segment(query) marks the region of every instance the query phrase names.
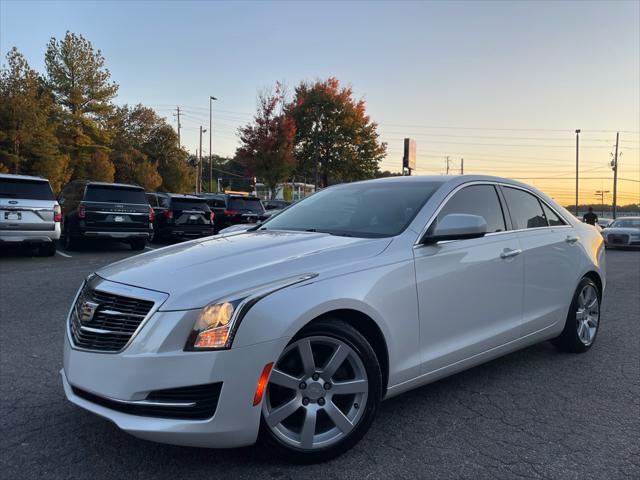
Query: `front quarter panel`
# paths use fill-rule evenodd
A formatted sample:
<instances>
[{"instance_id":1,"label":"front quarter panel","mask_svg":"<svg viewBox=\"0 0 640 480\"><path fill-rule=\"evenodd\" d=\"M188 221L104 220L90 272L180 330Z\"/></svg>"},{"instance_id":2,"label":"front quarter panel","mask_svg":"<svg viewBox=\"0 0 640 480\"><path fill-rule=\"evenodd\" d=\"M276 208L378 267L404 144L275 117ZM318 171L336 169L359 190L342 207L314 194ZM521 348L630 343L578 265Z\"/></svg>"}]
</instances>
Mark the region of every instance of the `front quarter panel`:
<instances>
[{"instance_id":1,"label":"front quarter panel","mask_svg":"<svg viewBox=\"0 0 640 480\"><path fill-rule=\"evenodd\" d=\"M389 386L413 378L418 374L420 365L419 348L419 329L415 281L414 264L410 258L347 274L324 279L320 276L304 284L292 286L269 295L252 307L239 325L232 349L284 337L289 339L315 318L336 310L355 310L368 316L377 324L385 339L389 356Z\"/></svg>"}]
</instances>

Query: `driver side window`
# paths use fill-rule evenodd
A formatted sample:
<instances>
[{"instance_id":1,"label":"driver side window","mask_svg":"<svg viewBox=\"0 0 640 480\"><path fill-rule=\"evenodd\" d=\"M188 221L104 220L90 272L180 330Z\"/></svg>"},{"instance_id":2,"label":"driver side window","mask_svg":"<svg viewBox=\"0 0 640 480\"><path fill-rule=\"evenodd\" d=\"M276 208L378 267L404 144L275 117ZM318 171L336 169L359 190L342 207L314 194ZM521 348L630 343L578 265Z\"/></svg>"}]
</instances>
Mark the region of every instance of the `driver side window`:
<instances>
[{"instance_id":1,"label":"driver side window","mask_svg":"<svg viewBox=\"0 0 640 480\"><path fill-rule=\"evenodd\" d=\"M471 185L457 192L446 204L439 213L434 224L440 221L448 214L467 214L480 216L485 219L487 226L487 233L506 231L506 225L504 216L497 192L493 185Z\"/></svg>"}]
</instances>

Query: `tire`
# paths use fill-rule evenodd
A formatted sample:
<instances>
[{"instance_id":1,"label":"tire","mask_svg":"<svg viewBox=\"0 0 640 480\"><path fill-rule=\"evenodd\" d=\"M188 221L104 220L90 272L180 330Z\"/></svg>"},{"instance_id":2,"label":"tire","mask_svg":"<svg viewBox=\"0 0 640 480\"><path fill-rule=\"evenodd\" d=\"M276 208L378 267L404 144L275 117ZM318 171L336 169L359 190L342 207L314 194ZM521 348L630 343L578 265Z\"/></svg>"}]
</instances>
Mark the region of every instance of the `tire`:
<instances>
[{"instance_id":1,"label":"tire","mask_svg":"<svg viewBox=\"0 0 640 480\"><path fill-rule=\"evenodd\" d=\"M72 236L70 230L67 228L65 228L63 237L65 250L70 251L76 250L80 245L80 241L79 239Z\"/></svg>"},{"instance_id":2,"label":"tire","mask_svg":"<svg viewBox=\"0 0 640 480\"><path fill-rule=\"evenodd\" d=\"M56 252L56 245L54 241L41 245L38 249L38 254L39 256L48 257L54 256Z\"/></svg>"},{"instance_id":3,"label":"tire","mask_svg":"<svg viewBox=\"0 0 640 480\"><path fill-rule=\"evenodd\" d=\"M132 249L132 250L139 251L143 250L146 247L147 243L147 239L145 238L143 239L138 239L130 240L129 243Z\"/></svg>"},{"instance_id":4,"label":"tire","mask_svg":"<svg viewBox=\"0 0 640 480\"><path fill-rule=\"evenodd\" d=\"M263 399L260 432L260 441L268 450L288 462L305 464L325 461L339 456L355 445L367 432L376 414L383 390L381 369L374 351L362 334L342 320L328 318L311 324L296 335L285 349L273 368ZM296 410L278 422L276 409L291 403ZM307 343L312 352L310 368L305 368L302 353ZM299 369L296 375L295 357L299 360ZM355 392L336 393L352 388ZM343 360L332 361L345 355ZM309 377L310 370L316 373ZM304 425L313 425L304 430ZM288 376L279 375L284 371ZM316 362L323 366L319 369Z\"/></svg>"},{"instance_id":5,"label":"tire","mask_svg":"<svg viewBox=\"0 0 640 480\"><path fill-rule=\"evenodd\" d=\"M594 344L599 330L600 320L601 292L595 283L587 277L583 277L577 287L572 300L563 331L560 336L551 341L561 351L573 353L582 353L588 351ZM584 308L585 301L588 305ZM593 308L588 306L593 304Z\"/></svg>"}]
</instances>

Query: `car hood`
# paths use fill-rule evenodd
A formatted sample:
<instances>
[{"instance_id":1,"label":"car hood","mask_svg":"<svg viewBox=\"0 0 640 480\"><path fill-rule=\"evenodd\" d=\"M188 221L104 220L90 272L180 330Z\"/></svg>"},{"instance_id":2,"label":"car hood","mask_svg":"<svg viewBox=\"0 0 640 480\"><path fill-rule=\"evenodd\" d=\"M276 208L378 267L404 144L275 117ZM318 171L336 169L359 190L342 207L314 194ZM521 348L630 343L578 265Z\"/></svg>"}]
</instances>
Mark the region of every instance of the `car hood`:
<instances>
[{"instance_id":1,"label":"car hood","mask_svg":"<svg viewBox=\"0 0 640 480\"><path fill-rule=\"evenodd\" d=\"M603 230L604 235L605 234L611 234L609 233L617 234L640 235L640 229L636 228L626 227L628 228L622 227L615 227L613 228L607 228Z\"/></svg>"},{"instance_id":2,"label":"car hood","mask_svg":"<svg viewBox=\"0 0 640 480\"><path fill-rule=\"evenodd\" d=\"M123 260L100 269L96 273L107 280L167 293L169 297L162 306L161 310L181 310L201 307L212 301L219 300L253 288L302 274L319 274L353 270L360 262L382 252L391 242L390 238L369 239L334 236L322 233L306 232L259 231L210 237L191 241L155 250Z\"/></svg>"}]
</instances>

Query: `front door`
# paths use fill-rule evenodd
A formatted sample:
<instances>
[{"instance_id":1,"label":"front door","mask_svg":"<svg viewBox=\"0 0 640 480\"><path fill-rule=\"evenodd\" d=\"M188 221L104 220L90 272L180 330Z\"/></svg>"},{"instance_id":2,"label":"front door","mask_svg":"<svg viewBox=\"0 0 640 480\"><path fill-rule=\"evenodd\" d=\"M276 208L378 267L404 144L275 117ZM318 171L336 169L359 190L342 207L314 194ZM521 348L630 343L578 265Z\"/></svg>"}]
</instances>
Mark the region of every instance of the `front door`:
<instances>
[{"instance_id":1,"label":"front door","mask_svg":"<svg viewBox=\"0 0 640 480\"><path fill-rule=\"evenodd\" d=\"M474 184L463 188L450 197L437 216L435 223L448 214L459 213L478 215L483 217L487 223L487 235L480 238L440 242L434 245L423 245L415 247L414 252L420 319L420 331L423 365L423 373L429 373L469 358L514 340L521 336L521 322L523 298L524 263L517 234L507 231L506 217L495 187L490 184Z\"/></svg>"}]
</instances>

